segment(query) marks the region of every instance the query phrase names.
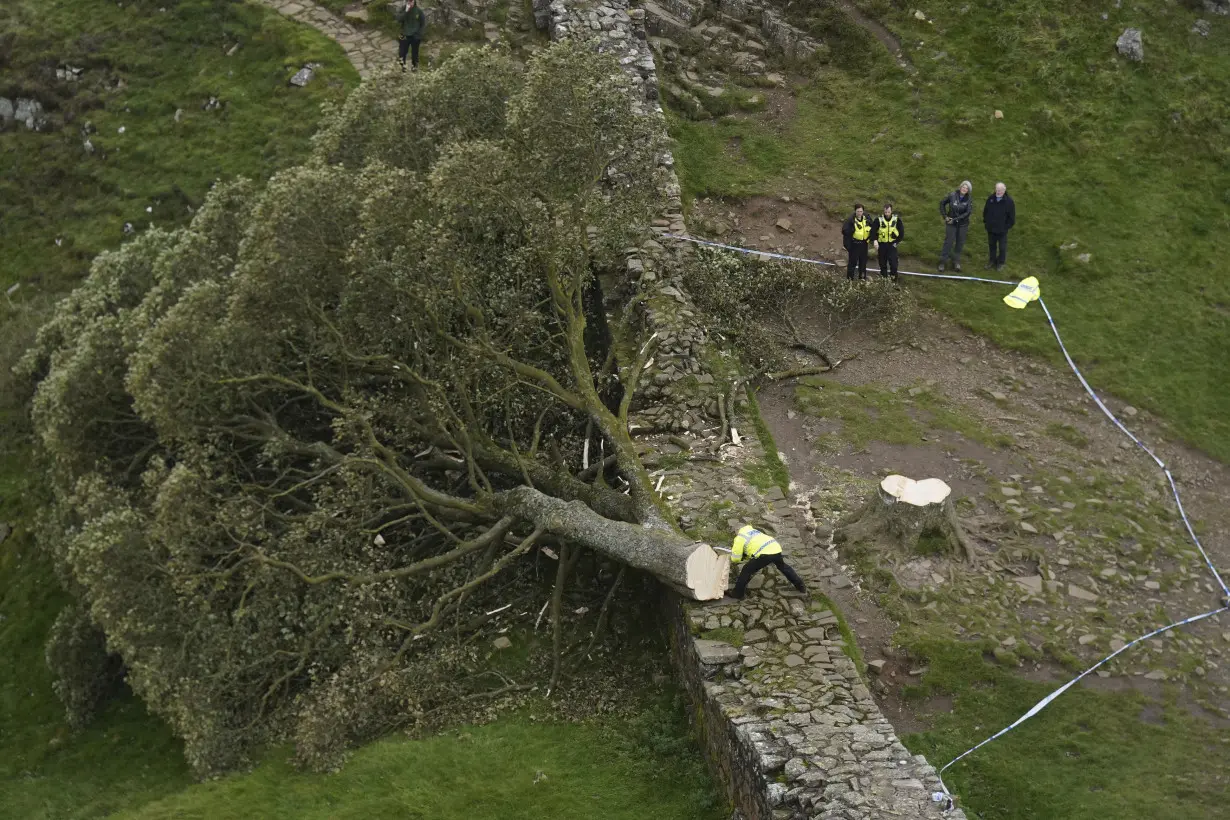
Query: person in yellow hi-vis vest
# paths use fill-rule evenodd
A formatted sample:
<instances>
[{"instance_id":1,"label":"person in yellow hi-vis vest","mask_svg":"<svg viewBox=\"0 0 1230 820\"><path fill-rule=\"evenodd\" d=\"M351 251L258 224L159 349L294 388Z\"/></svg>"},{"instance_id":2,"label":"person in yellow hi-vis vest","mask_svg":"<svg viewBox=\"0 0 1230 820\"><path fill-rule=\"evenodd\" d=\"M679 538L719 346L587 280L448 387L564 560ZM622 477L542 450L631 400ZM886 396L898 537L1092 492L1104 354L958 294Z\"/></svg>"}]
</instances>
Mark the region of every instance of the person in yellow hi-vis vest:
<instances>
[{"instance_id":1,"label":"person in yellow hi-vis vest","mask_svg":"<svg viewBox=\"0 0 1230 820\"><path fill-rule=\"evenodd\" d=\"M746 560L747 562L738 576L732 598L742 599L746 592L746 588L754 574L771 563L801 593L806 593L806 588L801 578L783 559L781 546L775 538L747 524L739 530L733 541L731 555L731 563L737 565Z\"/></svg>"},{"instance_id":2,"label":"person in yellow hi-vis vest","mask_svg":"<svg viewBox=\"0 0 1230 820\"><path fill-rule=\"evenodd\" d=\"M856 203L853 214L845 221L842 228L843 244L848 253L847 279L852 280L856 278L856 269L859 280L867 280L868 247L871 236L871 224L866 215L862 203Z\"/></svg>"}]
</instances>

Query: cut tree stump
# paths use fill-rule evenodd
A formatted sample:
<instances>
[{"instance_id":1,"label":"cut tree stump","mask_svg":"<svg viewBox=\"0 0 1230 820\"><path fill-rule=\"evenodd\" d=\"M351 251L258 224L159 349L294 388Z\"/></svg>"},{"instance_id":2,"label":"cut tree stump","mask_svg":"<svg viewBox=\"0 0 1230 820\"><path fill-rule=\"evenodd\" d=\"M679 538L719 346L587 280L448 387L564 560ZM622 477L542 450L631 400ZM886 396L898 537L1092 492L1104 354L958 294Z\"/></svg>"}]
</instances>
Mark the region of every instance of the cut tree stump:
<instances>
[{"instance_id":1,"label":"cut tree stump","mask_svg":"<svg viewBox=\"0 0 1230 820\"><path fill-rule=\"evenodd\" d=\"M934 478L917 481L898 475L886 476L861 509L840 524L835 539L840 543L856 543L866 541L887 541L911 553L919 552L919 541L925 536L942 538L951 552L972 562L977 560L976 547L961 525L954 507L950 488L944 481Z\"/></svg>"}]
</instances>

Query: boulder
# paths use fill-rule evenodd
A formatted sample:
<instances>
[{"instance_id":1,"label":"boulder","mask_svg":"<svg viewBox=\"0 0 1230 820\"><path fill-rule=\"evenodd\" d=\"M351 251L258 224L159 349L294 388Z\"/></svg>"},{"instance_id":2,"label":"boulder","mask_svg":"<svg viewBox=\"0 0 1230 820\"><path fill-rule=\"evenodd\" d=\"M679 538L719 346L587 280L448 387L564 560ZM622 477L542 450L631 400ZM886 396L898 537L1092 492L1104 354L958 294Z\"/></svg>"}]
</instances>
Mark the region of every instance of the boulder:
<instances>
[{"instance_id":1,"label":"boulder","mask_svg":"<svg viewBox=\"0 0 1230 820\"><path fill-rule=\"evenodd\" d=\"M1116 48L1120 54L1136 62L1141 62L1144 58L1142 35L1141 30L1134 28L1126 28L1116 42Z\"/></svg>"},{"instance_id":2,"label":"boulder","mask_svg":"<svg viewBox=\"0 0 1230 820\"><path fill-rule=\"evenodd\" d=\"M703 639L695 639L694 641L699 659L705 665L718 665L740 661L739 650L729 644L719 641Z\"/></svg>"}]
</instances>

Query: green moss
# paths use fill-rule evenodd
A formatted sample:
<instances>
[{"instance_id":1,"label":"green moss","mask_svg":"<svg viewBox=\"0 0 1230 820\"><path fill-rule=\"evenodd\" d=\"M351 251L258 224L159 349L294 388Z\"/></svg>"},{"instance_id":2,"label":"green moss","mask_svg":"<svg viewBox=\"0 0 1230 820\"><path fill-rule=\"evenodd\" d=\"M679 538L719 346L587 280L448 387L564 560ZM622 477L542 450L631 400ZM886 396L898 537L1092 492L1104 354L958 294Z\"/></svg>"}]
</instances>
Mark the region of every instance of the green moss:
<instances>
[{"instance_id":1,"label":"green moss","mask_svg":"<svg viewBox=\"0 0 1230 820\"><path fill-rule=\"evenodd\" d=\"M744 472L745 478L754 486L761 490L766 490L774 486L779 487L783 493L788 493L790 481L789 471L779 457L777 447L771 434L760 414L754 391L749 387L746 392L748 414L764 452L764 460L759 464L746 466Z\"/></svg>"},{"instance_id":2,"label":"green moss","mask_svg":"<svg viewBox=\"0 0 1230 820\"><path fill-rule=\"evenodd\" d=\"M1089 442L1087 437L1078 430L1070 425L1061 423L1049 423L1046 428L1046 433L1054 438L1061 440L1080 448L1086 447Z\"/></svg>"},{"instance_id":3,"label":"green moss","mask_svg":"<svg viewBox=\"0 0 1230 820\"><path fill-rule=\"evenodd\" d=\"M744 631L731 627L721 627L703 632L700 637L704 639L718 641L729 644L736 647L741 647L744 642Z\"/></svg>"}]
</instances>

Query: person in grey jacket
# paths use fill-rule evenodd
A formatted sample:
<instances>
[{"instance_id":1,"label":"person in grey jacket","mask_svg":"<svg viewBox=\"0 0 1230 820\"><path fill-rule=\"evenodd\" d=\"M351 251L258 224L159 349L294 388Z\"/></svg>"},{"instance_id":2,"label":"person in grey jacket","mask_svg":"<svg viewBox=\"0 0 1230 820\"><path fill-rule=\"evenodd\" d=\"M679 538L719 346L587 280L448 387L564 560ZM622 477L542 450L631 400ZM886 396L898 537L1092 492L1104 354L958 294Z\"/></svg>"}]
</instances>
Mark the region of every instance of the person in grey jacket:
<instances>
[{"instance_id":1,"label":"person in grey jacket","mask_svg":"<svg viewBox=\"0 0 1230 820\"><path fill-rule=\"evenodd\" d=\"M961 272L960 259L968 232L970 219L972 212L972 183L966 180L961 182L959 188L945 196L940 202L939 209L946 227L944 244L941 251L938 271L944 271L946 263L951 256L954 271Z\"/></svg>"}]
</instances>

